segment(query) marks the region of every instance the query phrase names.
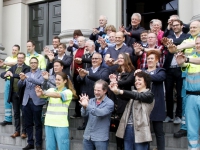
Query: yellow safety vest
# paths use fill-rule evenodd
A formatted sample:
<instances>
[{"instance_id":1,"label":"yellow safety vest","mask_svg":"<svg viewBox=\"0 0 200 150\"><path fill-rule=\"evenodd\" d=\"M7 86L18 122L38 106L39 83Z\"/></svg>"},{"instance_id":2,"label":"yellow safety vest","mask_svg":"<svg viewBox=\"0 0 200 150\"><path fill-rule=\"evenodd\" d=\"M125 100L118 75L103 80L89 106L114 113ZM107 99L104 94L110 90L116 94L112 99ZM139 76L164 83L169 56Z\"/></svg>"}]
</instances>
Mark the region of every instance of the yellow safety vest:
<instances>
[{"instance_id":1,"label":"yellow safety vest","mask_svg":"<svg viewBox=\"0 0 200 150\"><path fill-rule=\"evenodd\" d=\"M35 51L33 55L30 55L29 52L26 56L26 60L25 61L26 65L30 65L29 62L32 57L36 57L37 58L39 62L38 67L40 70L45 70L46 68L46 64L45 59L43 55L39 54L36 52Z\"/></svg>"},{"instance_id":2,"label":"yellow safety vest","mask_svg":"<svg viewBox=\"0 0 200 150\"><path fill-rule=\"evenodd\" d=\"M67 127L69 126L68 119L68 108L71 102L73 95L71 90L64 88L63 91L58 91L58 90L54 88L51 88L46 91L48 92L55 92L60 93L62 98L54 98L50 97L45 119L45 125L49 126L58 127Z\"/></svg>"}]
</instances>

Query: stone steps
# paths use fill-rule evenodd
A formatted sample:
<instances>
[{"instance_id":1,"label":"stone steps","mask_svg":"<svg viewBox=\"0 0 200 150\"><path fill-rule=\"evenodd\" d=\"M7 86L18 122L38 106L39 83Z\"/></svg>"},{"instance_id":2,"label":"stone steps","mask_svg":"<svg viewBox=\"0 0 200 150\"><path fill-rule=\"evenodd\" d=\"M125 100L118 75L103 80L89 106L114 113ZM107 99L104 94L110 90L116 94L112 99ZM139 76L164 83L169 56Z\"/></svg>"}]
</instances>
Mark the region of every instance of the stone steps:
<instances>
[{"instance_id":1,"label":"stone steps","mask_svg":"<svg viewBox=\"0 0 200 150\"><path fill-rule=\"evenodd\" d=\"M27 145L26 139L22 139L18 136L15 140L9 136L14 133L14 125L9 125L7 126L0 126L0 150L17 150ZM179 130L180 126L179 125L175 125L172 123L164 123L165 139L166 146L165 150L186 150L188 142L186 137L180 138L179 139L173 138L173 133ZM82 142L84 130L77 130L78 126L82 125L83 121L83 118L70 119L69 117L70 136L69 134L70 140L70 149L73 150L82 150ZM4 121L4 108L3 95L4 94L0 93L0 121ZM115 133L110 133L110 137L109 150L116 150L116 144ZM74 114L75 113L74 109L75 105L75 101L72 101L69 108L68 115L70 116ZM152 133L153 140L151 143L151 150L156 147L156 140L155 135L156 134ZM45 147L45 133L43 129L43 147Z\"/></svg>"}]
</instances>

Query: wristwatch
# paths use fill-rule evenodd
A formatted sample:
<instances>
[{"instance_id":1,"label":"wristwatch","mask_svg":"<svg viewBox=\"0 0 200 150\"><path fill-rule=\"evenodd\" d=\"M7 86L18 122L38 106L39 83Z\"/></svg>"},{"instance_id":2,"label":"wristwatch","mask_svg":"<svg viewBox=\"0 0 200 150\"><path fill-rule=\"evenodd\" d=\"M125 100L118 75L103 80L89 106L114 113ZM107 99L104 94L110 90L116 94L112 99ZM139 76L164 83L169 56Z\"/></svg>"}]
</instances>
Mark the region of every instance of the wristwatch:
<instances>
[{"instance_id":1,"label":"wristwatch","mask_svg":"<svg viewBox=\"0 0 200 150\"><path fill-rule=\"evenodd\" d=\"M185 63L189 63L189 57L187 57L185 61Z\"/></svg>"}]
</instances>

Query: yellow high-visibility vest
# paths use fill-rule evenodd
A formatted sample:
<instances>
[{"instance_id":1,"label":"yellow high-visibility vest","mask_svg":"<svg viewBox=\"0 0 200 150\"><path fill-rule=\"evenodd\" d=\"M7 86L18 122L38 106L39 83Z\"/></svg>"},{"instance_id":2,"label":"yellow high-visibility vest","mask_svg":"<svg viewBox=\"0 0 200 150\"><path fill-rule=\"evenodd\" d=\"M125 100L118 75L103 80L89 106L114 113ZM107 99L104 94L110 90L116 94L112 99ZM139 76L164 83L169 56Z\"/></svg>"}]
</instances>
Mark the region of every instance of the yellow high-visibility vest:
<instances>
[{"instance_id":1,"label":"yellow high-visibility vest","mask_svg":"<svg viewBox=\"0 0 200 150\"><path fill-rule=\"evenodd\" d=\"M48 92L56 92L61 94L61 98L54 98L50 97L45 119L45 125L49 126L60 127L67 127L69 126L68 119L68 108L71 102L73 95L71 90L64 88L63 91L58 91L58 90L54 88L51 88L46 91Z\"/></svg>"}]
</instances>

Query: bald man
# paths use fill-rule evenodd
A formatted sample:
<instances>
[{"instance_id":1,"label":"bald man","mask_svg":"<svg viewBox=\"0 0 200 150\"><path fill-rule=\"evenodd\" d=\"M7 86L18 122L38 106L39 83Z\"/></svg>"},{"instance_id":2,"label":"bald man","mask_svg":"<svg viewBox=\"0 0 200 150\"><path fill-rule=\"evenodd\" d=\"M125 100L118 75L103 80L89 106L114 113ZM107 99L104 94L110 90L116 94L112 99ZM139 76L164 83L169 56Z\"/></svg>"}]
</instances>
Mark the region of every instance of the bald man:
<instances>
[{"instance_id":1,"label":"bald man","mask_svg":"<svg viewBox=\"0 0 200 150\"><path fill-rule=\"evenodd\" d=\"M90 40L93 40L94 42L99 39L98 38L98 37L104 35L102 34L106 34L104 31L105 28L107 23L107 17L103 15L102 14L99 18L99 27L97 28L93 28L93 31L91 35L90 36Z\"/></svg>"},{"instance_id":2,"label":"bald man","mask_svg":"<svg viewBox=\"0 0 200 150\"><path fill-rule=\"evenodd\" d=\"M106 63L109 67L110 73L114 73L118 67L118 64L117 66L116 61L117 59L119 54L121 53L125 53L129 55L130 56L132 56L133 50L129 47L128 47L125 45L124 44L125 38L123 32L119 31L121 32L116 32L115 39L115 43L117 44L113 47L108 48L108 50L107 51L104 59Z\"/></svg>"}]
</instances>

